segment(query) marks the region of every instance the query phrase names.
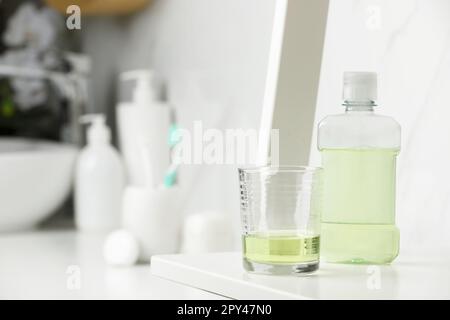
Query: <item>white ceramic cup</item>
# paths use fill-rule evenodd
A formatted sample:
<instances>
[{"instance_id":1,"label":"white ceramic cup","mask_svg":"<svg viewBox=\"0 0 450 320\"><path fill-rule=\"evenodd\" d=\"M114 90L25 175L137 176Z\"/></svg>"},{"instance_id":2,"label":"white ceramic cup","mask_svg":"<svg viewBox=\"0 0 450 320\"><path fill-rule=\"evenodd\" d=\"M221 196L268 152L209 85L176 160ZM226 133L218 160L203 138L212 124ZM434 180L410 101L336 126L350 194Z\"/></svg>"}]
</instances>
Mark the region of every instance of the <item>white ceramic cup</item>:
<instances>
[{"instance_id":1,"label":"white ceramic cup","mask_svg":"<svg viewBox=\"0 0 450 320\"><path fill-rule=\"evenodd\" d=\"M123 205L123 225L125 229L129 231L138 239L140 247L140 261L149 261L152 255L174 253L179 250L179 242L181 219L177 198L178 191L178 187L153 189L130 186L124 190Z\"/></svg>"}]
</instances>

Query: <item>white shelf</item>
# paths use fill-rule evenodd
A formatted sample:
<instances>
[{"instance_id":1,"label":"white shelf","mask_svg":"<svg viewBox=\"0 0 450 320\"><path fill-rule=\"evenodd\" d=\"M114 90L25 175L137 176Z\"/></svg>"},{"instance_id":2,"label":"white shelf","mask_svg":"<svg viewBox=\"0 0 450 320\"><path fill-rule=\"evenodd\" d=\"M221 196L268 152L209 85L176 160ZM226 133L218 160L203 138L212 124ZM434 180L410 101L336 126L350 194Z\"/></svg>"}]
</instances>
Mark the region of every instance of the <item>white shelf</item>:
<instances>
[{"instance_id":1,"label":"white shelf","mask_svg":"<svg viewBox=\"0 0 450 320\"><path fill-rule=\"evenodd\" d=\"M242 270L241 253L220 253L197 255L163 255L153 257L151 267L154 275L197 288L235 299L450 299L450 250L444 252L426 255L420 254L421 259L417 261L412 254L402 254L391 266L381 266L326 264L322 263L319 271L313 275L300 277L251 275Z\"/></svg>"}]
</instances>

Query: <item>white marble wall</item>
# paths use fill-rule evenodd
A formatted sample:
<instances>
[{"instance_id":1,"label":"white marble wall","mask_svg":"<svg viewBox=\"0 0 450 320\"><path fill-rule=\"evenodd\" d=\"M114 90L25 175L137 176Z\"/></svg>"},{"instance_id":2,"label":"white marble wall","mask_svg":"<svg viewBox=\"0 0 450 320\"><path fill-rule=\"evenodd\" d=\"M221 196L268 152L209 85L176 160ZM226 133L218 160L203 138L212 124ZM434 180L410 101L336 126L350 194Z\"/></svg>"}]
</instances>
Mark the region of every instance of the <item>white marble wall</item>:
<instances>
[{"instance_id":1,"label":"white marble wall","mask_svg":"<svg viewBox=\"0 0 450 320\"><path fill-rule=\"evenodd\" d=\"M401 123L403 130L403 146L399 159L398 174L398 224L402 231L402 246L443 244L450 245L450 165L450 106L447 95L450 90L450 0L330 0L330 7L315 125L326 114L341 112L341 77L344 70L374 70L380 73L380 112L393 116ZM155 67L167 81L169 88L169 98L178 110L180 125L188 127L194 120L202 119L206 127L226 128L233 127L258 127L260 118L272 24L274 0L189 0L155 0L153 6L131 18L122 19L94 18L83 25L83 41L85 50L94 57L93 86L97 110L113 110L115 77L119 71L139 67ZM192 166L183 170L182 182L189 187L182 200L186 213L202 210L217 210L229 212L235 225L239 225L236 169L229 166ZM320 164L320 156L316 150L314 130L311 157L311 163Z\"/></svg>"},{"instance_id":2,"label":"white marble wall","mask_svg":"<svg viewBox=\"0 0 450 320\"><path fill-rule=\"evenodd\" d=\"M393 116L402 126L402 148L398 163L398 188L397 219L401 232L401 242L403 249L415 246L450 246L450 72L450 0L330 0L330 7L315 124L327 114L342 112L341 101L341 81L343 70L373 70L379 72L379 105L378 112ZM312 146L311 160L312 164L320 164L320 155L316 152L315 131Z\"/></svg>"}]
</instances>

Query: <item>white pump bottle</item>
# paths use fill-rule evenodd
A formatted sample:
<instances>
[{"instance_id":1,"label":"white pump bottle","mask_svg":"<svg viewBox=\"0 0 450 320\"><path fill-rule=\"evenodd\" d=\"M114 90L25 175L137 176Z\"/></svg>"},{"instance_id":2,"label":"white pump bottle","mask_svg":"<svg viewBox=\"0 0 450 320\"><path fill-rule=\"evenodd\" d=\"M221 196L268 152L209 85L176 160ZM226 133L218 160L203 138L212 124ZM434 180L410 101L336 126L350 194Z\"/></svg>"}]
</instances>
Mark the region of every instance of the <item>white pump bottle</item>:
<instances>
[{"instance_id":1,"label":"white pump bottle","mask_svg":"<svg viewBox=\"0 0 450 320\"><path fill-rule=\"evenodd\" d=\"M117 117L119 133L119 142L122 155L123 154L129 185L140 187L154 188L163 184L166 172L170 165L169 131L171 122L171 109L169 105L161 100L161 84L153 71L144 69L125 72L120 75L121 81L135 80L135 85L131 102L123 102L118 104L117 111Z\"/></svg>"},{"instance_id":2,"label":"white pump bottle","mask_svg":"<svg viewBox=\"0 0 450 320\"><path fill-rule=\"evenodd\" d=\"M80 120L83 123L92 123L87 132L87 145L81 152L77 161L75 191L75 219L77 228L82 231L95 232L105 232L118 228L121 223L122 195L125 182L123 165L120 156L114 147L110 144L111 136L110 129L106 126L104 114L91 114L82 116Z\"/></svg>"}]
</instances>

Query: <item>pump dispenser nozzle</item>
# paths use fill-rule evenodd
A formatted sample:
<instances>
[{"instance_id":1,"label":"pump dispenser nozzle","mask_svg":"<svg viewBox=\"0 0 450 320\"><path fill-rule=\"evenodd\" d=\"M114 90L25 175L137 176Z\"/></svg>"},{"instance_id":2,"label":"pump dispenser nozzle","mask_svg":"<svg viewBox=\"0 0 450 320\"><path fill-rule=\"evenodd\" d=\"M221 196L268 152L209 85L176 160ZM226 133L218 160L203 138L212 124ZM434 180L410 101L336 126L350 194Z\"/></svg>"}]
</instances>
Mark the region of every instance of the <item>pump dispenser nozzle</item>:
<instances>
[{"instance_id":1,"label":"pump dispenser nozzle","mask_svg":"<svg viewBox=\"0 0 450 320\"><path fill-rule=\"evenodd\" d=\"M124 81L131 80L135 80L136 82L133 93L133 103L140 105L149 105L153 101L159 101L161 97L161 92L160 84L156 75L152 70L140 69L142 70L134 70L125 72L120 75L120 79Z\"/></svg>"},{"instance_id":2,"label":"pump dispenser nozzle","mask_svg":"<svg viewBox=\"0 0 450 320\"><path fill-rule=\"evenodd\" d=\"M90 124L87 133L87 140L88 144L96 143L109 144L111 139L111 135L110 130L106 124L106 117L102 114L86 114L79 118L80 123L86 124Z\"/></svg>"}]
</instances>

